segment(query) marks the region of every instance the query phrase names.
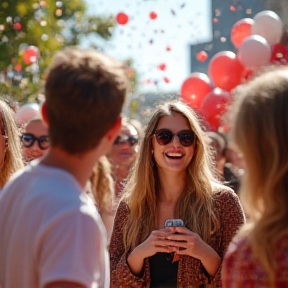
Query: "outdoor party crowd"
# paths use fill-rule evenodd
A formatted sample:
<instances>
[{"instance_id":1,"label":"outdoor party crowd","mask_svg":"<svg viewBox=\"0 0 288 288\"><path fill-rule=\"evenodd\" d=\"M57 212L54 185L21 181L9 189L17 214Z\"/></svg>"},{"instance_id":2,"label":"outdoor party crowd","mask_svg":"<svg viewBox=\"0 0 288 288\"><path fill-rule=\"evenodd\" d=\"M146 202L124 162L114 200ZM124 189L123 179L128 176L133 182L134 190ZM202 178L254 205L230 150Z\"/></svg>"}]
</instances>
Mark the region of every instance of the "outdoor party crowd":
<instances>
[{"instance_id":1,"label":"outdoor party crowd","mask_svg":"<svg viewBox=\"0 0 288 288\"><path fill-rule=\"evenodd\" d=\"M48 71L45 83L45 100L41 105L39 113L29 117L20 125L17 121L17 114L5 99L0 100L0 168L0 288L104 287L148 287L152 288L175 287L288 287L288 69L284 67L265 72L235 91L229 135L206 131L196 111L180 100L168 101L157 107L146 126L134 119L129 119L122 114L122 108L130 88L125 68L122 63L96 51L67 48L56 53Z\"/></svg>"}]
</instances>

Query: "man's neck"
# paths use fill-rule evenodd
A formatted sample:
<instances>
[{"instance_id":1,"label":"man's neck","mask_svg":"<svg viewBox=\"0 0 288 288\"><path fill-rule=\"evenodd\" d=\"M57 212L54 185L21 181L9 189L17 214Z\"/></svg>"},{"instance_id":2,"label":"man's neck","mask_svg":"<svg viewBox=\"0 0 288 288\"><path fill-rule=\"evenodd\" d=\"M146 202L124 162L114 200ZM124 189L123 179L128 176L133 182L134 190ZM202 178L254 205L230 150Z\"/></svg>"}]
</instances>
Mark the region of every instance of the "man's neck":
<instances>
[{"instance_id":1,"label":"man's neck","mask_svg":"<svg viewBox=\"0 0 288 288\"><path fill-rule=\"evenodd\" d=\"M57 147L51 147L48 152L40 162L41 164L52 167L59 168L65 170L74 176L79 183L82 188L84 189L88 180L92 173L92 169L98 160L99 156L94 150L80 155L69 154L61 149Z\"/></svg>"}]
</instances>

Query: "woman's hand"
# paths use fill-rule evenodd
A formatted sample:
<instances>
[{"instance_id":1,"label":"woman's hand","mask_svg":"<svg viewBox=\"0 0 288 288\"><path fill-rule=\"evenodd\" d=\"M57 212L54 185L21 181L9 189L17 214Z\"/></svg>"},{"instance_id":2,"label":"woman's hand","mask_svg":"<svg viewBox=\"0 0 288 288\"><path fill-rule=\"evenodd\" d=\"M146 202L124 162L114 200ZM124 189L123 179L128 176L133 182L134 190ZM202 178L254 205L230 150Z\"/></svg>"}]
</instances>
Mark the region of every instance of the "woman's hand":
<instances>
[{"instance_id":1,"label":"woman's hand","mask_svg":"<svg viewBox=\"0 0 288 288\"><path fill-rule=\"evenodd\" d=\"M165 229L172 233L171 234L167 236L167 240L171 240L170 241L168 245L172 247L173 247L173 251L180 255L187 255L191 256L200 260L202 255L205 251L209 245L206 244L198 234L193 232L186 228L182 227L170 227ZM175 234L175 233L179 233L180 234Z\"/></svg>"},{"instance_id":2,"label":"woman's hand","mask_svg":"<svg viewBox=\"0 0 288 288\"><path fill-rule=\"evenodd\" d=\"M167 244L172 247L172 251L180 255L187 255L195 258L200 260L205 268L209 275L214 276L216 273L221 263L221 259L217 253L213 248L203 241L201 237L196 233L193 232L186 228L182 227L170 227L165 229L172 233L166 237L170 242ZM178 232L180 234L174 234Z\"/></svg>"},{"instance_id":3,"label":"woman's hand","mask_svg":"<svg viewBox=\"0 0 288 288\"><path fill-rule=\"evenodd\" d=\"M170 245L171 241L167 239L172 235L171 232L166 229L162 229L160 230L156 230L152 231L149 237L135 248L127 258L127 262L129 266L131 271L136 275L140 275L143 268L144 259L152 256L158 252L171 253L174 248Z\"/></svg>"},{"instance_id":4,"label":"woman's hand","mask_svg":"<svg viewBox=\"0 0 288 288\"><path fill-rule=\"evenodd\" d=\"M159 229L161 230L156 230L152 231L149 237L135 248L143 254L144 258L148 258L148 257L152 256L158 252L170 253L173 251L173 247L169 247L170 240L169 242L168 237L172 235L173 232L171 232L165 229Z\"/></svg>"}]
</instances>

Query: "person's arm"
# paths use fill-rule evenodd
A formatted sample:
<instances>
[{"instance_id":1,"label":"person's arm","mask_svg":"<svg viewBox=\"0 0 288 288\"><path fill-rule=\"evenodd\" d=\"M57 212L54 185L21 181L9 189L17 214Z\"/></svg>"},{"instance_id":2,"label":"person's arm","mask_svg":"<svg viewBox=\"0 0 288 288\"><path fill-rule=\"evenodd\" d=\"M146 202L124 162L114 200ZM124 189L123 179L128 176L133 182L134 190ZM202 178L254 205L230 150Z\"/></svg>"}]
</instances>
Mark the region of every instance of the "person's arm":
<instances>
[{"instance_id":1,"label":"person's arm","mask_svg":"<svg viewBox=\"0 0 288 288\"><path fill-rule=\"evenodd\" d=\"M173 251L179 255L187 255L200 260L207 273L211 276L214 276L218 270L221 263L221 259L215 250L210 246L203 241L199 235L193 232L186 228L182 227L176 227L170 228L166 228L172 232L167 238L171 241L167 244L173 247ZM174 234L176 232L179 234Z\"/></svg>"},{"instance_id":2,"label":"person's arm","mask_svg":"<svg viewBox=\"0 0 288 288\"><path fill-rule=\"evenodd\" d=\"M110 262L111 284L111 288L119 288L120 286L127 287L135 287L132 285L139 285L136 287L147 287L149 281L149 268L147 258L153 255L157 252L172 252L171 248L166 247L168 242L170 242L164 239L171 234L164 231L157 230L152 232L146 240L140 244L130 253L125 253L125 250L123 240L123 230L130 212L128 206L122 202L118 207L115 220L110 245Z\"/></svg>"},{"instance_id":3,"label":"person's arm","mask_svg":"<svg viewBox=\"0 0 288 288\"><path fill-rule=\"evenodd\" d=\"M209 280L220 279L221 266L224 256L229 244L239 229L245 223L245 218L243 210L238 197L230 188L223 188L228 191L221 192L217 201L217 209L221 210L220 221L220 227L222 236L221 239L221 250L219 254L210 246L203 241L199 235L183 227L179 227L167 228L173 233L177 232L181 234L173 234L167 238L172 241L168 245L170 245L175 247L173 251L180 255L188 255L200 260L203 266L205 273L209 276ZM175 241L184 241L182 242L172 242Z\"/></svg>"},{"instance_id":4,"label":"person's arm","mask_svg":"<svg viewBox=\"0 0 288 288\"><path fill-rule=\"evenodd\" d=\"M218 208L221 212L220 217L220 226L222 237L222 241L221 250L219 251L219 255L221 258L221 265L218 270L214 277L211 279L213 283L217 282L217 287L221 287L221 275L222 261L230 243L237 233L242 226L246 221L245 215L241 204L238 195L232 190L230 189L220 194L218 201Z\"/></svg>"}]
</instances>

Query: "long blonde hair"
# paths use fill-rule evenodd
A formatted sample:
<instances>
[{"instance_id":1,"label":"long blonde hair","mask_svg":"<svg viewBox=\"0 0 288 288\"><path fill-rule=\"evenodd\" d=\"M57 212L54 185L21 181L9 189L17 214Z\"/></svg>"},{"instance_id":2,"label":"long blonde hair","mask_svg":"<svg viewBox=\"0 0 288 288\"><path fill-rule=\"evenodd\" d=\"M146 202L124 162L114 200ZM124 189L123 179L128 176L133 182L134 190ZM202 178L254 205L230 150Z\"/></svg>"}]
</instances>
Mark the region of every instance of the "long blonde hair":
<instances>
[{"instance_id":1,"label":"long blonde hair","mask_svg":"<svg viewBox=\"0 0 288 288\"><path fill-rule=\"evenodd\" d=\"M145 136L141 144L139 157L136 162L124 191L122 200L128 204L131 212L124 230L124 243L126 251L132 250L140 243L146 239L155 227L155 221L157 206L157 198L159 183L157 169L152 156L152 138L161 117L177 113L186 118L192 130L195 132L197 140L195 147L194 155L192 160L187 168L187 177L186 186L177 203L175 211L175 215L183 220L187 227L201 236L204 241L208 242L212 233L217 229L219 224L214 213L212 208L213 204L211 180L215 180L212 171L210 157L208 150L204 141L204 134L197 119L196 113L186 105L179 101L173 101L160 106L156 111L149 122L145 132Z\"/></svg>"},{"instance_id":2,"label":"long blonde hair","mask_svg":"<svg viewBox=\"0 0 288 288\"><path fill-rule=\"evenodd\" d=\"M279 241L284 235L288 235L288 192L288 69L266 73L245 86L237 96L238 98L235 122L233 135L236 143L243 154L246 165L246 171L240 192L242 202L246 211L251 218L252 225L244 227L242 233L247 235L251 245L253 253L259 260L268 274L269 279L272 287L276 277L277 262L276 259L276 246Z\"/></svg>"},{"instance_id":3,"label":"long blonde hair","mask_svg":"<svg viewBox=\"0 0 288 288\"><path fill-rule=\"evenodd\" d=\"M106 156L101 156L94 167L91 177L90 177L91 191L89 191L92 195L100 214L104 212L109 212L112 214L114 213L116 208L116 204L114 204L114 191L113 180L111 174L111 166Z\"/></svg>"},{"instance_id":4,"label":"long blonde hair","mask_svg":"<svg viewBox=\"0 0 288 288\"><path fill-rule=\"evenodd\" d=\"M1 171L0 176L0 189L4 186L11 176L14 173L23 167L23 162L21 150L20 139L20 134L15 122L14 117L14 113L12 109L2 100L0 100L0 119L3 132L2 130L1 134L3 135L5 143L5 151L2 159L0 163L0 167Z\"/></svg>"}]
</instances>

